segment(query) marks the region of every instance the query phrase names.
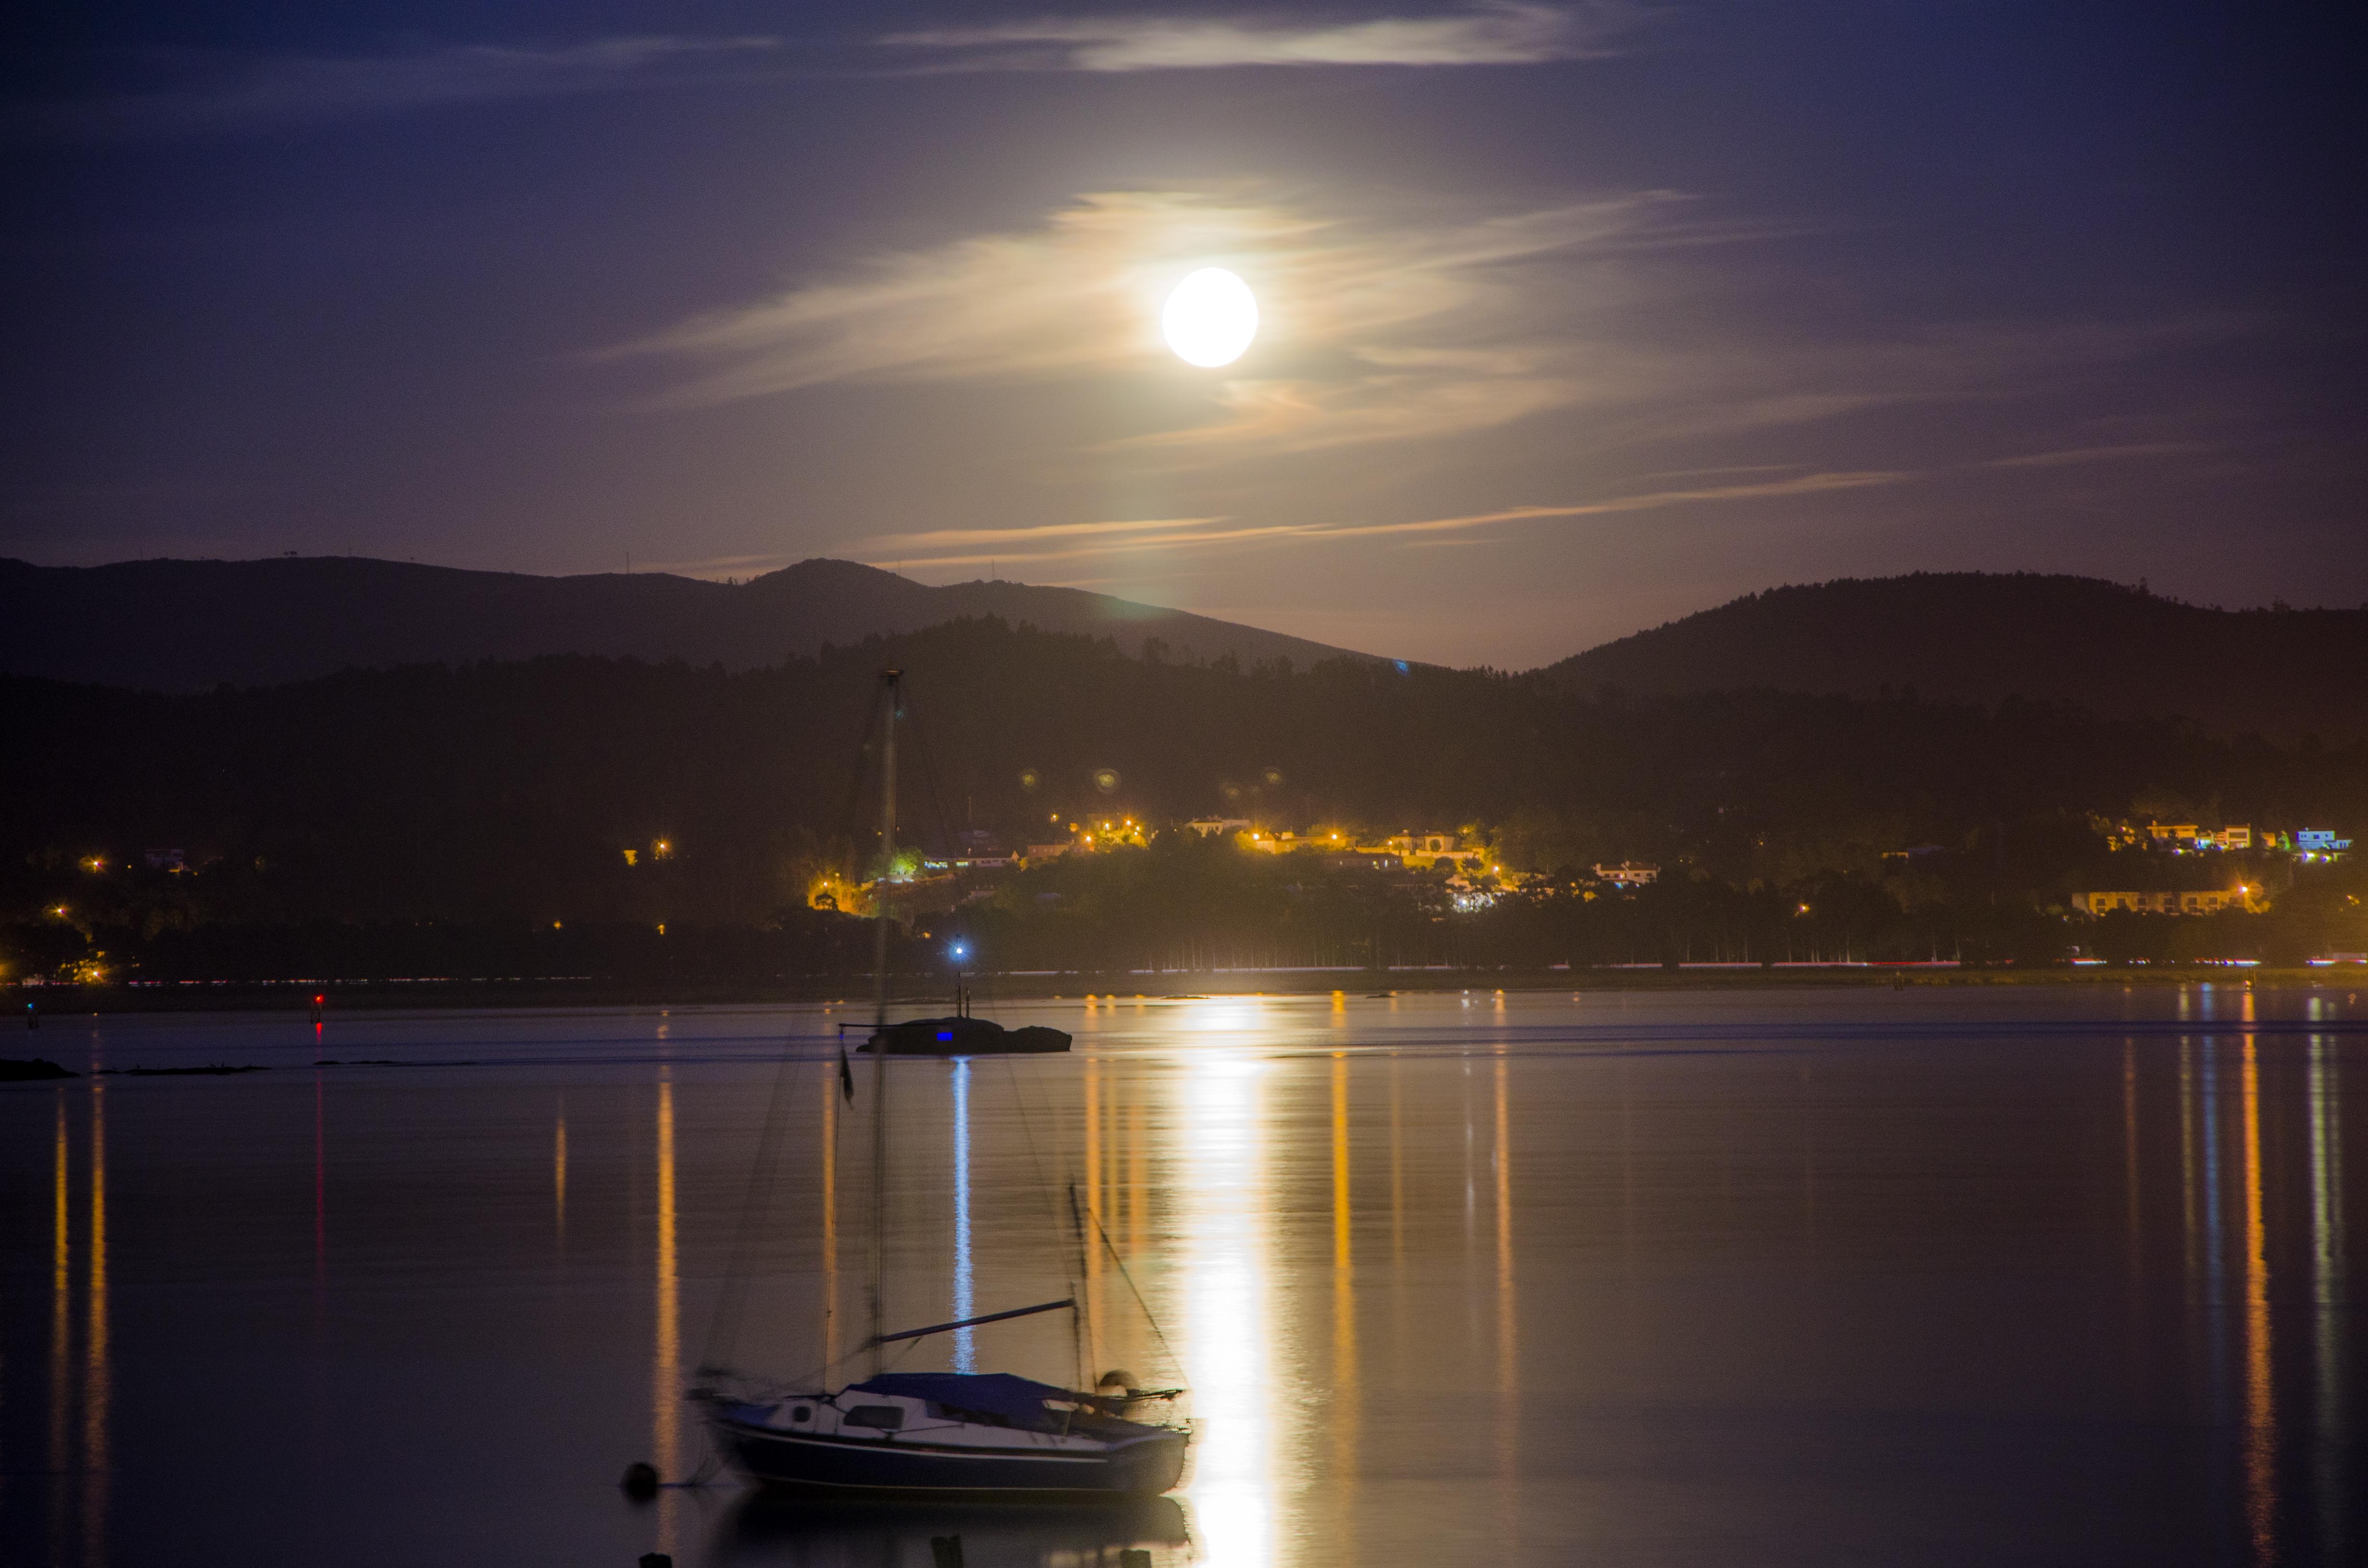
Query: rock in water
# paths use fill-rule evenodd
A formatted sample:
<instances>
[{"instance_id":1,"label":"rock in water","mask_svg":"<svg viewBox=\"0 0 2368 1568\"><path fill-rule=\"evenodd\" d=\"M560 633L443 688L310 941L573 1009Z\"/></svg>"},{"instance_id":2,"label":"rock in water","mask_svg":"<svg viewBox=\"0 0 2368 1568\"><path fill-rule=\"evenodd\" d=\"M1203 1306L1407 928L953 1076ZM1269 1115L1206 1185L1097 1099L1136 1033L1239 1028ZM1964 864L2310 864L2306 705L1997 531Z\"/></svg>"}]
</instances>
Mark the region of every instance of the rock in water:
<instances>
[{"instance_id":1,"label":"rock in water","mask_svg":"<svg viewBox=\"0 0 2368 1568\"><path fill-rule=\"evenodd\" d=\"M47 1059L28 1060L0 1059L0 1082L21 1082L74 1078L79 1075Z\"/></svg>"}]
</instances>

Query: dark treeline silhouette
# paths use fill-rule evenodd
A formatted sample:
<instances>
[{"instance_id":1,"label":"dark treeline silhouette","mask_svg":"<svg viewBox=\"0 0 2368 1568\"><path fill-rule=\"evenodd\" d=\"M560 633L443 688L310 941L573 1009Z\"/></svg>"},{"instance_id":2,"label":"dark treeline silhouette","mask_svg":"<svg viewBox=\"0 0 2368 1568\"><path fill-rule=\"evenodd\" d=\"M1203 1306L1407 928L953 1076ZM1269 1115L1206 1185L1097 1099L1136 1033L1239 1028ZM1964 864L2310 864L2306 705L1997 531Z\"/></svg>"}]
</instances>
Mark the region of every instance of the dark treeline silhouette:
<instances>
[{"instance_id":1,"label":"dark treeline silhouette","mask_svg":"<svg viewBox=\"0 0 2368 1568\"><path fill-rule=\"evenodd\" d=\"M738 976L842 972L862 961L857 922L808 909L818 879L864 869L873 847L865 734L882 665L910 672L901 810L912 842L943 852L967 829L1013 847L1066 836L1070 822L1223 813L1301 827L1474 829L1504 864L1543 879L1480 910L1456 910L1440 878L1366 876L1167 833L1146 849L1060 860L929 924L974 929L996 968L1365 962L1516 963L1837 957L2060 957L2065 895L2167 858L2108 854L2087 819L2144 805L2261 824L2351 824L2368 801L2368 766L2358 749L2210 737L2179 722L2098 719L2066 708L1736 692L1650 699L1575 690L1556 678L1333 661L1310 668L1197 662L985 620L957 622L751 671L574 656L356 673L281 687L167 696L0 677L12 758L0 820L0 919L8 923L12 976L101 952L152 977L521 972ZM2256 921L2245 940L2305 946L2341 938L2341 893L2283 889L2282 907L2323 909L2286 937ZM1629 898L1587 884L1589 864L1634 858L1663 864L1663 884Z\"/></svg>"}]
</instances>

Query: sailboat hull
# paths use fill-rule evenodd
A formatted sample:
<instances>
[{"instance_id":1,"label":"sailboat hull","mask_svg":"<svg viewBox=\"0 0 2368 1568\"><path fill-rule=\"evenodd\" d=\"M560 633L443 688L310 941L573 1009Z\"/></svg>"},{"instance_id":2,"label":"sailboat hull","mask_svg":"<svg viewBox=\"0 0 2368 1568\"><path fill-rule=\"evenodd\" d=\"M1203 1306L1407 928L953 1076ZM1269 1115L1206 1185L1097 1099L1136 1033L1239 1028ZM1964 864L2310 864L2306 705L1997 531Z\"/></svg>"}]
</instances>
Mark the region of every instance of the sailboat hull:
<instances>
[{"instance_id":1,"label":"sailboat hull","mask_svg":"<svg viewBox=\"0 0 2368 1568\"><path fill-rule=\"evenodd\" d=\"M1186 1452L1184 1434L1164 1430L1091 1451L1052 1451L1042 1446L984 1447L930 1443L902 1435L855 1437L794 1432L737 1417L726 1411L712 1416L717 1435L740 1469L756 1480L776 1487L844 1494L927 1494L943 1497L1065 1498L1156 1495L1174 1488L1181 1475Z\"/></svg>"}]
</instances>

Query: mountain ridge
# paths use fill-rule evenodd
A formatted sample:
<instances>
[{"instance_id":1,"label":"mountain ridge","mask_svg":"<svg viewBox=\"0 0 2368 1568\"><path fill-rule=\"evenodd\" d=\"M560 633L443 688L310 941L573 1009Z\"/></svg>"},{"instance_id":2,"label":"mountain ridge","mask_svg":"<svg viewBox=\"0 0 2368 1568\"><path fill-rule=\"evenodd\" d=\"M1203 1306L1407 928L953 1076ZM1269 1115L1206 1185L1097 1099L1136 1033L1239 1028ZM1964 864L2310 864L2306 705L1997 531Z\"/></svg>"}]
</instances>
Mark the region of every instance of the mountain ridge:
<instances>
[{"instance_id":1,"label":"mountain ridge","mask_svg":"<svg viewBox=\"0 0 2368 1568\"><path fill-rule=\"evenodd\" d=\"M1908 688L1931 699L1994 704L2014 699L2076 705L2106 716L2185 718L2216 733L2335 738L2368 736L2368 608L2226 609L2186 603L2106 580L2046 574L1920 573L1884 578L1848 578L1767 589L1596 647L1545 667L1545 676L1585 691L1609 687L1651 696L1762 687L1816 695L1874 697Z\"/></svg>"},{"instance_id":2,"label":"mountain ridge","mask_svg":"<svg viewBox=\"0 0 2368 1568\"><path fill-rule=\"evenodd\" d=\"M0 559L0 670L83 684L166 691L280 684L356 668L515 660L564 653L761 669L821 649L974 618L1110 639L1130 657L1153 650L1190 664L1233 657L1245 665L1376 657L1253 627L1078 590L995 580L930 586L860 563L819 557L735 585L655 574L546 577L347 557L279 557L241 562L159 560L60 569ZM2100 579L2041 574L1921 573L1771 587L1574 654L1530 675L1589 694L1606 687L1656 697L1751 689L1868 697L1910 689L1934 699L1991 705L2016 699L2083 707L2107 717L2185 719L2217 733L2351 740L2368 736L2368 609L2216 609Z\"/></svg>"},{"instance_id":3,"label":"mountain ridge","mask_svg":"<svg viewBox=\"0 0 2368 1568\"><path fill-rule=\"evenodd\" d=\"M149 560L93 567L46 567L0 559L0 667L16 674L136 689L175 691L289 683L353 668L530 658L557 653L723 665L733 671L772 665L791 655L969 617L995 616L1050 631L1110 636L1133 656L1155 640L1183 660L1235 657L1246 665L1375 657L1257 628L1075 589L996 581L930 586L858 562L815 558L734 585L655 573L546 577L353 557L277 557L245 561Z\"/></svg>"}]
</instances>

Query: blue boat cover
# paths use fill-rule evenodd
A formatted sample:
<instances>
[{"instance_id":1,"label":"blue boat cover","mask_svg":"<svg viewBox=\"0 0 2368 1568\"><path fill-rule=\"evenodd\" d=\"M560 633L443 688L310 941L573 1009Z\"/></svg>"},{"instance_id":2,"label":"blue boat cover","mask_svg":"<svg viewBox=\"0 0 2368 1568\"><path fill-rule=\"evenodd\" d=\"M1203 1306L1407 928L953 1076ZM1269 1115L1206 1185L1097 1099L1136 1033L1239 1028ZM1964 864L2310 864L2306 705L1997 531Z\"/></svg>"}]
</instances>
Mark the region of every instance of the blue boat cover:
<instances>
[{"instance_id":1,"label":"blue boat cover","mask_svg":"<svg viewBox=\"0 0 2368 1568\"><path fill-rule=\"evenodd\" d=\"M998 1415L1016 1425L1041 1430L1057 1429L1061 1419L1044 1407L1047 1398L1075 1403L1079 1397L1072 1392L1009 1374L998 1373L975 1374L918 1372L882 1374L851 1386L853 1391L924 1399L958 1410Z\"/></svg>"}]
</instances>

